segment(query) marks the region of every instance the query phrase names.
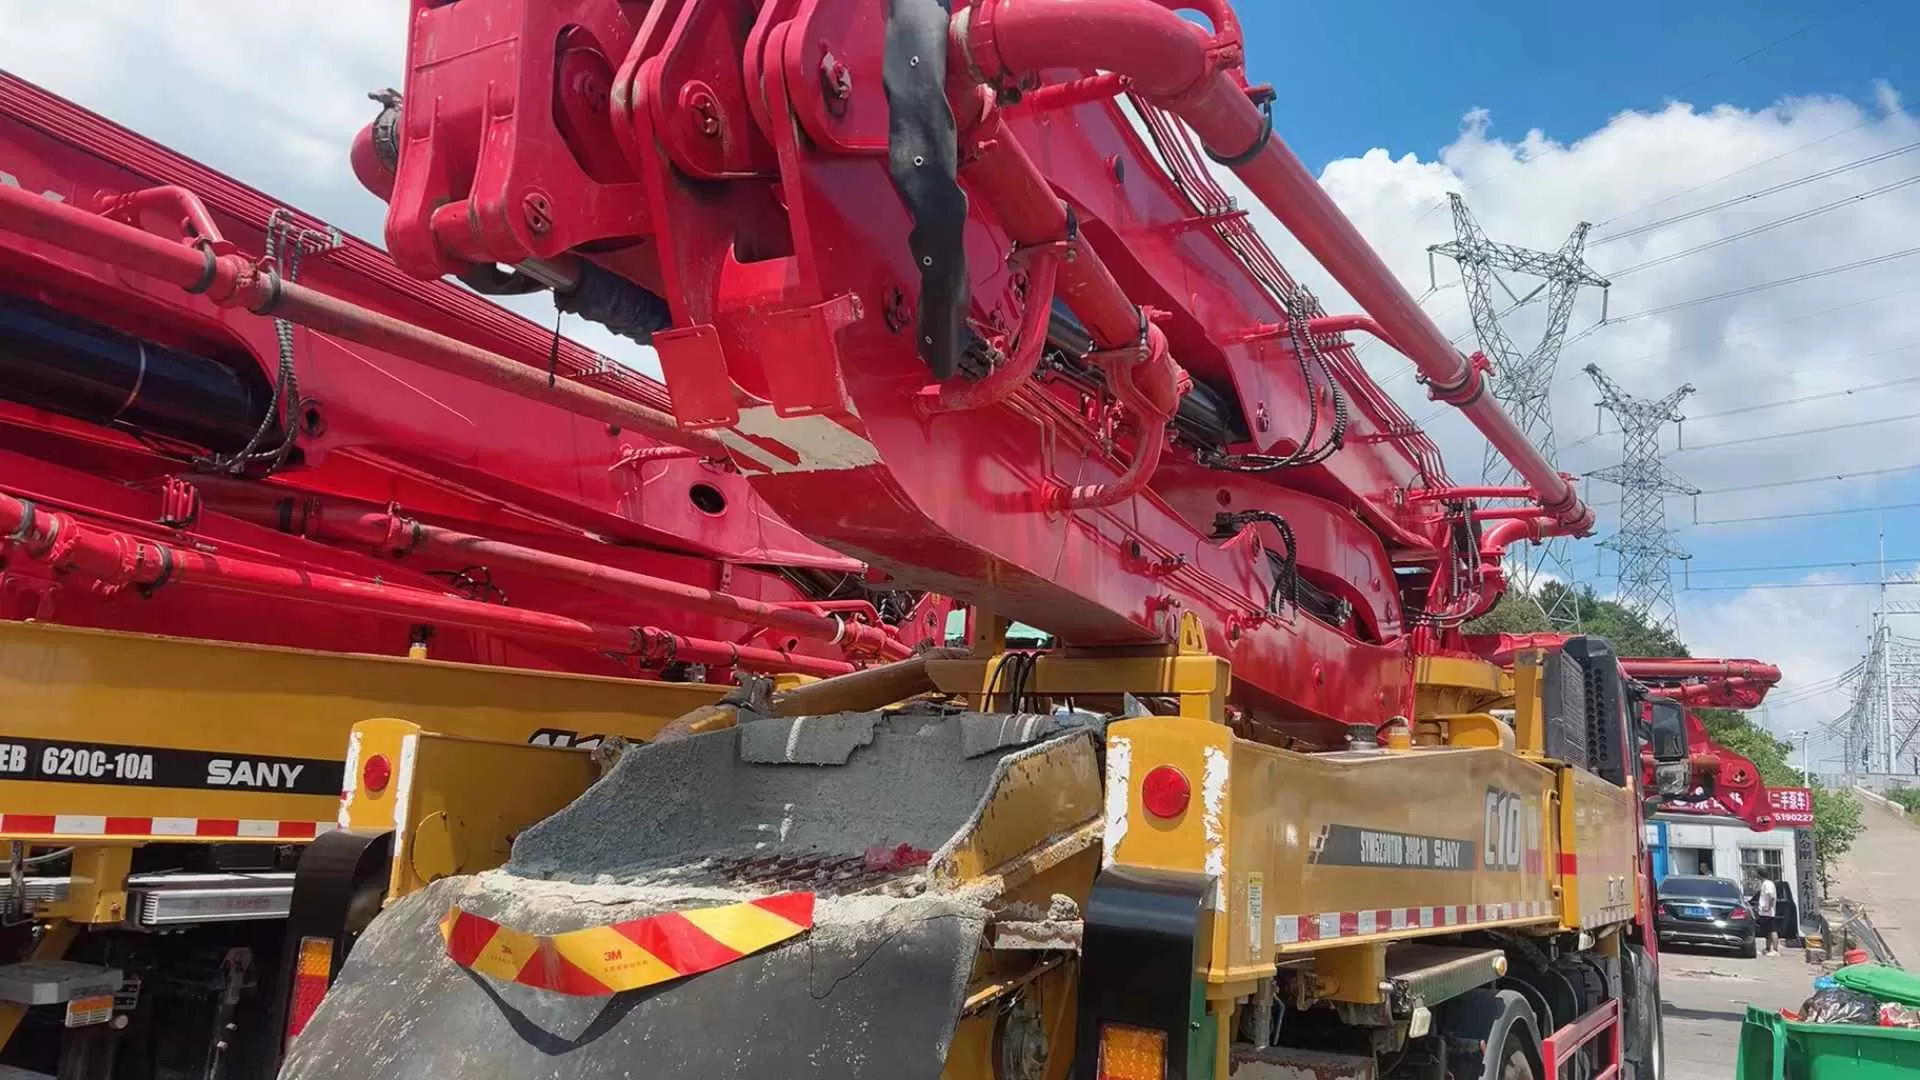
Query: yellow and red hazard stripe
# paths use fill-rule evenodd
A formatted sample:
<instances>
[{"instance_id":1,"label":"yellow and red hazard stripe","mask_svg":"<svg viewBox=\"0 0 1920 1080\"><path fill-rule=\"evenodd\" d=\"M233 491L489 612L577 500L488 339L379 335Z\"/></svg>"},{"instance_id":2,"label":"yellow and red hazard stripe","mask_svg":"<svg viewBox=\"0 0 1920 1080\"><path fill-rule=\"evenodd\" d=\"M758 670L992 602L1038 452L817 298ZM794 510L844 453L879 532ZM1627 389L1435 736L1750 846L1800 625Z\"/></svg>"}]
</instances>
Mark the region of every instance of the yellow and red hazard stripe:
<instances>
[{"instance_id":1,"label":"yellow and red hazard stripe","mask_svg":"<svg viewBox=\"0 0 1920 1080\"><path fill-rule=\"evenodd\" d=\"M730 905L670 912L608 925L545 935L526 934L453 906L439 923L449 958L462 966L500 980L571 995L600 996L648 986L711 970L810 930L813 922L814 893L790 892Z\"/></svg>"}]
</instances>

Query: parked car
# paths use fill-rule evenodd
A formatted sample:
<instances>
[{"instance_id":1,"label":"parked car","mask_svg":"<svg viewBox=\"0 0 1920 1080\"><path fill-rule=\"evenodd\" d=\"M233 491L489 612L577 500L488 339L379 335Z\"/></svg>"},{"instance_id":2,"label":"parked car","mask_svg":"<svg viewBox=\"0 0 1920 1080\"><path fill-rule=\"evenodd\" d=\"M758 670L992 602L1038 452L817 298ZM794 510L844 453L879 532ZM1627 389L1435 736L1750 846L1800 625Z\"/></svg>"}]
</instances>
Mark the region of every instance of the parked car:
<instances>
[{"instance_id":1,"label":"parked car","mask_svg":"<svg viewBox=\"0 0 1920 1080\"><path fill-rule=\"evenodd\" d=\"M1757 956L1758 925L1738 883L1728 878L1701 876L1670 876L1660 881L1655 922L1657 935L1662 946L1669 943L1734 947L1746 959Z\"/></svg>"}]
</instances>

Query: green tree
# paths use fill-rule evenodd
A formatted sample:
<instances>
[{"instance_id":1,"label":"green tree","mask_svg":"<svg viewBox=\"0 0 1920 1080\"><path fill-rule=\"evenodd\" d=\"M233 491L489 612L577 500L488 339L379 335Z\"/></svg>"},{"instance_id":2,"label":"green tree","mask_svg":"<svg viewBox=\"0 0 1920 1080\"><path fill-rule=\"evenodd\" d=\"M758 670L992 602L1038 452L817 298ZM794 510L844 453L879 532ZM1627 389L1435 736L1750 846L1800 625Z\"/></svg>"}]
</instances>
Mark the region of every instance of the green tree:
<instances>
[{"instance_id":1,"label":"green tree","mask_svg":"<svg viewBox=\"0 0 1920 1080\"><path fill-rule=\"evenodd\" d=\"M1920 790L1903 786L1895 786L1884 792L1885 797L1899 805L1910 814L1920 810Z\"/></svg>"},{"instance_id":2,"label":"green tree","mask_svg":"<svg viewBox=\"0 0 1920 1080\"><path fill-rule=\"evenodd\" d=\"M1673 631L1652 626L1637 612L1616 602L1599 598L1588 585L1569 586L1553 580L1540 582L1541 603L1510 589L1490 612L1466 626L1467 634L1511 633L1515 634L1551 631L1541 608L1550 608L1574 591L1585 632L1607 639L1618 655L1638 657L1684 657L1691 655Z\"/></svg>"},{"instance_id":3,"label":"green tree","mask_svg":"<svg viewBox=\"0 0 1920 1080\"><path fill-rule=\"evenodd\" d=\"M1467 634L1521 634L1545 632L1551 630L1540 607L1525 595L1516 590L1510 589L1502 595L1491 611L1464 627Z\"/></svg>"}]
</instances>

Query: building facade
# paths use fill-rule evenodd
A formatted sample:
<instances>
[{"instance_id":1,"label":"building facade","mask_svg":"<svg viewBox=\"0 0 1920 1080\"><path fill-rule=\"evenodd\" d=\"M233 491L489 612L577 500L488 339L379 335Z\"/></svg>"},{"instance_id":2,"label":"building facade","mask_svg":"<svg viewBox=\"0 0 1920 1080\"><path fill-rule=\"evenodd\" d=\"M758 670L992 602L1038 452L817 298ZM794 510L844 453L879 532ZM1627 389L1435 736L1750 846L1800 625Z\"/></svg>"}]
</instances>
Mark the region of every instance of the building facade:
<instances>
[{"instance_id":1,"label":"building facade","mask_svg":"<svg viewBox=\"0 0 1920 1080\"><path fill-rule=\"evenodd\" d=\"M1783 828L1756 833L1737 821L1663 814L1648 822L1646 826L1656 880L1674 874L1715 876L1733 879L1745 885L1764 869L1773 880L1798 884L1802 879L1797 839L1800 830Z\"/></svg>"}]
</instances>

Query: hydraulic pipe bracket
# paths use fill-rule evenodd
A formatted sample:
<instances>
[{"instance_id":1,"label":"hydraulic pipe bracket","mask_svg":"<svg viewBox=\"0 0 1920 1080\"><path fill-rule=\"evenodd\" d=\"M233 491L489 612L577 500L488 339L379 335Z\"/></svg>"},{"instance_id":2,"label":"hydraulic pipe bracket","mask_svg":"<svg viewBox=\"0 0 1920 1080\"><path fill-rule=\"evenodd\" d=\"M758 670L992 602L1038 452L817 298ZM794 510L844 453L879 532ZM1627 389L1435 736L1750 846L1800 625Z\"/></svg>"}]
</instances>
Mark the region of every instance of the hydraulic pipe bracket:
<instances>
[{"instance_id":1,"label":"hydraulic pipe bracket","mask_svg":"<svg viewBox=\"0 0 1920 1080\"><path fill-rule=\"evenodd\" d=\"M998 404L1008 399L1027 383L1037 368L1045 347L1047 330L1054 298L1063 243L1029 248L1015 256L1026 260L1029 275L1025 301L1014 354L978 382L959 385L940 384L921 389L918 401L922 415L974 410Z\"/></svg>"}]
</instances>

